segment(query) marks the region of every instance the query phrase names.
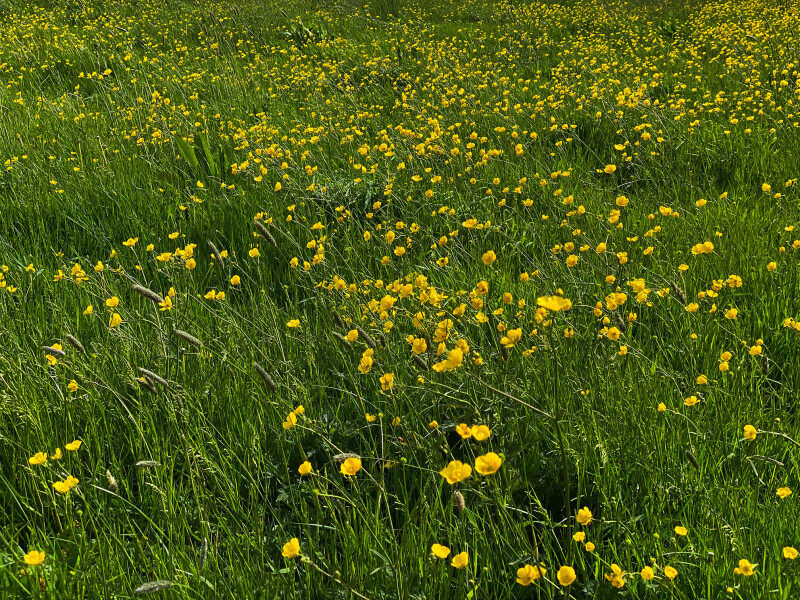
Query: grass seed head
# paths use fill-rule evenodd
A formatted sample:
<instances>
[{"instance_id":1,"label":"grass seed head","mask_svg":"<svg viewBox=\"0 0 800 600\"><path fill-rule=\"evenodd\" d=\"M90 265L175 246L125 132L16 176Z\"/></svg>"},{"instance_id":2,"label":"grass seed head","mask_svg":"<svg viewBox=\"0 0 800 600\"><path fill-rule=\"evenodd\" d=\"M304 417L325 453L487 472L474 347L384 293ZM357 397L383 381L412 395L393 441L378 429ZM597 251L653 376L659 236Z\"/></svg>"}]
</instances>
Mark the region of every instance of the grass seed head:
<instances>
[{"instance_id":1,"label":"grass seed head","mask_svg":"<svg viewBox=\"0 0 800 600\"><path fill-rule=\"evenodd\" d=\"M265 226L258 220L254 220L253 222L256 229L269 244L273 246L277 246L276 240L274 238Z\"/></svg>"},{"instance_id":2,"label":"grass seed head","mask_svg":"<svg viewBox=\"0 0 800 600\"><path fill-rule=\"evenodd\" d=\"M174 334L188 343L196 347L202 347L202 343L199 339L188 333L183 330L175 329Z\"/></svg>"},{"instance_id":3,"label":"grass seed head","mask_svg":"<svg viewBox=\"0 0 800 600\"><path fill-rule=\"evenodd\" d=\"M133 290L141 295L157 304L163 304L165 299L155 292L145 287L135 283L132 287Z\"/></svg>"},{"instance_id":4,"label":"grass seed head","mask_svg":"<svg viewBox=\"0 0 800 600\"><path fill-rule=\"evenodd\" d=\"M70 334L66 334L65 337L68 342L80 353L85 353L85 348L77 338Z\"/></svg>"}]
</instances>

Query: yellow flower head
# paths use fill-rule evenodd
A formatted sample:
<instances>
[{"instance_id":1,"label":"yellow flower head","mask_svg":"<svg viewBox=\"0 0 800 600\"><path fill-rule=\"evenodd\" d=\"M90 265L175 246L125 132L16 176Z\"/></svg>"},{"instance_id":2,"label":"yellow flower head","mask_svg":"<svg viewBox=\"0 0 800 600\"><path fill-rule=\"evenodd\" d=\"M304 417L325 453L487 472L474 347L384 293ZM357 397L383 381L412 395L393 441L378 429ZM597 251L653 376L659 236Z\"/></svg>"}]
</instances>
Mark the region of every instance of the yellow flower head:
<instances>
[{"instance_id":1,"label":"yellow flower head","mask_svg":"<svg viewBox=\"0 0 800 600\"><path fill-rule=\"evenodd\" d=\"M453 557L451 564L454 568L459 569L465 568L468 564L469 560L469 556L467 552L461 552Z\"/></svg>"},{"instance_id":2,"label":"yellow flower head","mask_svg":"<svg viewBox=\"0 0 800 600\"><path fill-rule=\"evenodd\" d=\"M26 565L33 566L39 565L43 563L45 559L45 554L46 553L34 550L32 550L24 555L23 559Z\"/></svg>"},{"instance_id":3,"label":"yellow flower head","mask_svg":"<svg viewBox=\"0 0 800 600\"><path fill-rule=\"evenodd\" d=\"M523 586L527 586L539 579L546 574L546 569L537 565L525 565L517 570L517 575L516 579L517 583Z\"/></svg>"},{"instance_id":4,"label":"yellow flower head","mask_svg":"<svg viewBox=\"0 0 800 600\"><path fill-rule=\"evenodd\" d=\"M431 550L432 552L438 559L444 559L448 557L451 551L448 547L441 545L437 543L433 543Z\"/></svg>"},{"instance_id":5,"label":"yellow flower head","mask_svg":"<svg viewBox=\"0 0 800 600\"><path fill-rule=\"evenodd\" d=\"M348 476L355 476L362 467L362 461L357 457L349 457L344 460L340 467L340 474Z\"/></svg>"},{"instance_id":6,"label":"yellow flower head","mask_svg":"<svg viewBox=\"0 0 800 600\"><path fill-rule=\"evenodd\" d=\"M557 578L559 582L562 586L566 587L572 584L576 579L576 575L575 571L572 567L568 566L561 566L557 573Z\"/></svg>"},{"instance_id":7,"label":"yellow flower head","mask_svg":"<svg viewBox=\"0 0 800 600\"><path fill-rule=\"evenodd\" d=\"M545 297L541 297L537 299L537 305L542 307L550 311L556 312L569 310L572 306L571 300L558 296L547 296Z\"/></svg>"},{"instance_id":8,"label":"yellow flower head","mask_svg":"<svg viewBox=\"0 0 800 600\"><path fill-rule=\"evenodd\" d=\"M381 385L382 390L387 391L393 388L394 380L394 373L387 373L379 378Z\"/></svg>"},{"instance_id":9,"label":"yellow flower head","mask_svg":"<svg viewBox=\"0 0 800 600\"><path fill-rule=\"evenodd\" d=\"M750 561L746 559L740 559L738 565L738 569L740 574L747 577L751 576L755 574L755 569L757 565L750 563Z\"/></svg>"},{"instance_id":10,"label":"yellow flower head","mask_svg":"<svg viewBox=\"0 0 800 600\"><path fill-rule=\"evenodd\" d=\"M298 467L298 471L301 476L305 476L309 475L312 471L312 466L310 462L309 461L305 461Z\"/></svg>"},{"instance_id":11,"label":"yellow flower head","mask_svg":"<svg viewBox=\"0 0 800 600\"><path fill-rule=\"evenodd\" d=\"M579 509L577 515L577 522L584 526L589 526L592 521L592 513L588 507L584 507Z\"/></svg>"},{"instance_id":12,"label":"yellow flower head","mask_svg":"<svg viewBox=\"0 0 800 600\"><path fill-rule=\"evenodd\" d=\"M282 555L284 558L291 559L296 558L300 553L300 546L298 538L292 538L290 541L283 545L282 551Z\"/></svg>"},{"instance_id":13,"label":"yellow flower head","mask_svg":"<svg viewBox=\"0 0 800 600\"><path fill-rule=\"evenodd\" d=\"M30 457L28 461L30 465L38 465L42 464L46 461L48 456L47 453L42 452L38 452Z\"/></svg>"},{"instance_id":14,"label":"yellow flower head","mask_svg":"<svg viewBox=\"0 0 800 600\"><path fill-rule=\"evenodd\" d=\"M488 426L484 425L479 425L477 426L472 426L471 431L473 437L476 441L480 442L484 441L490 437L491 431Z\"/></svg>"},{"instance_id":15,"label":"yellow flower head","mask_svg":"<svg viewBox=\"0 0 800 600\"><path fill-rule=\"evenodd\" d=\"M612 572L604 575L607 581L611 583L612 587L619 589L625 586L625 580L624 578L625 574L620 567L616 563L611 565Z\"/></svg>"},{"instance_id":16,"label":"yellow flower head","mask_svg":"<svg viewBox=\"0 0 800 600\"><path fill-rule=\"evenodd\" d=\"M485 455L476 457L475 466L476 471L482 475L487 476L496 473L502 464L502 460L499 455L493 452L490 452Z\"/></svg>"},{"instance_id":17,"label":"yellow flower head","mask_svg":"<svg viewBox=\"0 0 800 600\"><path fill-rule=\"evenodd\" d=\"M469 439L472 435L472 429L465 423L460 423L456 428L456 432L464 439Z\"/></svg>"},{"instance_id":18,"label":"yellow flower head","mask_svg":"<svg viewBox=\"0 0 800 600\"><path fill-rule=\"evenodd\" d=\"M452 485L470 477L472 470L471 466L460 461L454 460L449 463L445 468L440 471L440 474L446 479L448 483Z\"/></svg>"}]
</instances>

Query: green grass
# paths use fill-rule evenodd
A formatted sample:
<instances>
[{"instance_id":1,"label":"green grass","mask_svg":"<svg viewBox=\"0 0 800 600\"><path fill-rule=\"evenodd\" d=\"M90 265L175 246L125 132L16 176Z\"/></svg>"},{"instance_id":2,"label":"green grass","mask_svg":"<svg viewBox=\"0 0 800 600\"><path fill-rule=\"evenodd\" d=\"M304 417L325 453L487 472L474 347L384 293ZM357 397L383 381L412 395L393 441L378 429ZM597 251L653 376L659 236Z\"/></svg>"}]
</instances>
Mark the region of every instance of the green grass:
<instances>
[{"instance_id":1,"label":"green grass","mask_svg":"<svg viewBox=\"0 0 800 600\"><path fill-rule=\"evenodd\" d=\"M7 1L0 6L0 163L0 596L11 598L131 598L152 581L163 598L612 598L791 598L798 588L798 566L784 548L799 547L795 493L781 499L776 490L799 486L800 417L797 413L800 292L798 288L800 141L797 2L560 2L419 1L236 3L181 2L60 3ZM438 473L455 459L473 466L472 476L452 486ZM556 294L571 300L569 311L538 312L537 299ZM541 564L547 574L527 587L516 583L517 569ZM491 451L503 460L497 473L480 475L475 462ZM488 440L461 439L457 425L488 425ZM169 311L132 290L135 283L173 300ZM344 477L339 466L351 454L362 460L358 474ZM614 563L627 574L619 591L607 579ZM566 587L556 577L561 566L573 567L577 579ZM281 548L298 537L301 556L284 559ZM52 486L69 475L79 481L66 495ZM440 373L444 359L462 349L462 363ZM452 549L446 561L431 554L434 542ZM756 565L753 576L735 572L743 558ZM424 339L427 349L414 358L409 339ZM361 373L358 365L374 344L372 367ZM582 506L593 512L588 527L575 519ZM44 552L42 565L25 565L32 550ZM694 255L693 246L712 241L714 252ZM469 552L465 569L450 566L460 552Z\"/></svg>"}]
</instances>

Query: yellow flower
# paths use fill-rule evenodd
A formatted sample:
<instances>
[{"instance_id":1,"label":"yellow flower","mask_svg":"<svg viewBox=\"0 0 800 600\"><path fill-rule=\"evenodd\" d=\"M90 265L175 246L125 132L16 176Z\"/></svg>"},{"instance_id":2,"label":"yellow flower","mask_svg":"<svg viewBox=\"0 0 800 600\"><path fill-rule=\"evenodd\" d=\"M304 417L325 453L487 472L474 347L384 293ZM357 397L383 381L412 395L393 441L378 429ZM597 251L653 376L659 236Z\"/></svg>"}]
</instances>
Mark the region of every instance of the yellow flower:
<instances>
[{"instance_id":1,"label":"yellow flower","mask_svg":"<svg viewBox=\"0 0 800 600\"><path fill-rule=\"evenodd\" d=\"M570 309L572 305L571 301L565 298L558 296L548 296L546 297L541 297L537 299L537 305L554 312L565 311Z\"/></svg>"},{"instance_id":2,"label":"yellow flower","mask_svg":"<svg viewBox=\"0 0 800 600\"><path fill-rule=\"evenodd\" d=\"M291 559L296 558L300 553L300 546L298 538L292 538L290 541L283 545L282 551L282 555L284 558Z\"/></svg>"},{"instance_id":3,"label":"yellow flower","mask_svg":"<svg viewBox=\"0 0 800 600\"><path fill-rule=\"evenodd\" d=\"M67 493L74 487L79 483L79 480L70 475L65 480L61 481L54 482L53 485L54 489L60 493L65 494Z\"/></svg>"},{"instance_id":4,"label":"yellow flower","mask_svg":"<svg viewBox=\"0 0 800 600\"><path fill-rule=\"evenodd\" d=\"M172 309L173 305L171 298L169 296L165 297L163 302L161 302L158 304L160 308L158 309L161 311L168 311Z\"/></svg>"},{"instance_id":5,"label":"yellow flower","mask_svg":"<svg viewBox=\"0 0 800 600\"><path fill-rule=\"evenodd\" d=\"M757 565L750 563L750 561L746 559L740 559L738 565L738 569L740 574L747 577L751 576L755 574L755 568Z\"/></svg>"},{"instance_id":6,"label":"yellow flower","mask_svg":"<svg viewBox=\"0 0 800 600\"><path fill-rule=\"evenodd\" d=\"M423 338L415 338L412 342L412 353L417 355L424 353L427 349L427 341Z\"/></svg>"},{"instance_id":7,"label":"yellow flower","mask_svg":"<svg viewBox=\"0 0 800 600\"><path fill-rule=\"evenodd\" d=\"M449 463L445 468L440 471L440 474L446 479L448 483L452 485L470 477L472 470L471 466L460 461L454 460Z\"/></svg>"},{"instance_id":8,"label":"yellow flower","mask_svg":"<svg viewBox=\"0 0 800 600\"><path fill-rule=\"evenodd\" d=\"M301 322L297 319L292 319L287 322L287 327L292 328L298 328Z\"/></svg>"},{"instance_id":9,"label":"yellow flower","mask_svg":"<svg viewBox=\"0 0 800 600\"><path fill-rule=\"evenodd\" d=\"M461 423L456 427L455 431L464 439L469 439L472 435L472 429L465 423Z\"/></svg>"},{"instance_id":10,"label":"yellow flower","mask_svg":"<svg viewBox=\"0 0 800 600\"><path fill-rule=\"evenodd\" d=\"M448 557L451 551L448 547L441 545L437 543L434 543L431 548L432 553L439 559L444 559Z\"/></svg>"},{"instance_id":11,"label":"yellow flower","mask_svg":"<svg viewBox=\"0 0 800 600\"><path fill-rule=\"evenodd\" d=\"M774 272L776 270L777 266L776 262L772 261L773 262L769 262L767 266L767 270L770 272Z\"/></svg>"},{"instance_id":12,"label":"yellow flower","mask_svg":"<svg viewBox=\"0 0 800 600\"><path fill-rule=\"evenodd\" d=\"M298 467L298 471L301 476L305 476L309 475L312 471L312 466L310 462L309 461L305 461Z\"/></svg>"},{"instance_id":13,"label":"yellow flower","mask_svg":"<svg viewBox=\"0 0 800 600\"><path fill-rule=\"evenodd\" d=\"M230 280L231 285L239 285L241 282L240 276L238 275L234 275Z\"/></svg>"},{"instance_id":14,"label":"yellow flower","mask_svg":"<svg viewBox=\"0 0 800 600\"><path fill-rule=\"evenodd\" d=\"M705 241L707 242L697 244L693 246L691 250L693 255L706 254L713 252L714 248L714 244L709 241Z\"/></svg>"},{"instance_id":15,"label":"yellow flower","mask_svg":"<svg viewBox=\"0 0 800 600\"><path fill-rule=\"evenodd\" d=\"M738 310L735 308L731 308L725 312L725 317L730 320L734 320L736 319L738 314Z\"/></svg>"},{"instance_id":16,"label":"yellow flower","mask_svg":"<svg viewBox=\"0 0 800 600\"><path fill-rule=\"evenodd\" d=\"M105 301L106 306L110 307L111 308L117 307L119 305L119 301L118 297L114 296Z\"/></svg>"},{"instance_id":17,"label":"yellow flower","mask_svg":"<svg viewBox=\"0 0 800 600\"><path fill-rule=\"evenodd\" d=\"M29 464L34 466L42 464L46 461L48 456L47 453L42 452L38 452L28 459Z\"/></svg>"},{"instance_id":18,"label":"yellow flower","mask_svg":"<svg viewBox=\"0 0 800 600\"><path fill-rule=\"evenodd\" d=\"M595 549L595 544L591 542L587 542L585 545L585 550L590 553L594 551Z\"/></svg>"},{"instance_id":19,"label":"yellow flower","mask_svg":"<svg viewBox=\"0 0 800 600\"><path fill-rule=\"evenodd\" d=\"M62 452L60 448L57 448L55 452L53 454L51 458L55 460L60 460L63 456Z\"/></svg>"},{"instance_id":20,"label":"yellow flower","mask_svg":"<svg viewBox=\"0 0 800 600\"><path fill-rule=\"evenodd\" d=\"M356 475L358 471L362 468L361 460L357 457L349 457L340 465L340 474L345 475L351 476Z\"/></svg>"},{"instance_id":21,"label":"yellow flower","mask_svg":"<svg viewBox=\"0 0 800 600\"><path fill-rule=\"evenodd\" d=\"M286 418L282 426L285 430L289 430L296 426L297 422L297 416L294 411L289 413Z\"/></svg>"},{"instance_id":22,"label":"yellow flower","mask_svg":"<svg viewBox=\"0 0 800 600\"><path fill-rule=\"evenodd\" d=\"M537 565L526 565L517 570L517 577L516 579L517 583L523 586L527 586L539 579L546 574L546 569Z\"/></svg>"},{"instance_id":23,"label":"yellow flower","mask_svg":"<svg viewBox=\"0 0 800 600\"><path fill-rule=\"evenodd\" d=\"M46 553L34 550L32 550L23 556L24 563L30 566L35 566L39 565L43 563L45 559L45 554Z\"/></svg>"},{"instance_id":24,"label":"yellow flower","mask_svg":"<svg viewBox=\"0 0 800 600\"><path fill-rule=\"evenodd\" d=\"M664 570L664 575L671 580L673 580L678 574L677 570L671 566L666 566Z\"/></svg>"},{"instance_id":25,"label":"yellow flower","mask_svg":"<svg viewBox=\"0 0 800 600\"><path fill-rule=\"evenodd\" d=\"M576 580L576 576L575 571L572 567L568 566L561 566L557 573L557 578L560 584L565 587L570 585Z\"/></svg>"},{"instance_id":26,"label":"yellow flower","mask_svg":"<svg viewBox=\"0 0 800 600\"><path fill-rule=\"evenodd\" d=\"M792 494L792 490L788 487L779 487L776 493L779 497L783 499L786 498Z\"/></svg>"},{"instance_id":27,"label":"yellow flower","mask_svg":"<svg viewBox=\"0 0 800 600\"><path fill-rule=\"evenodd\" d=\"M122 317L117 313L113 313L111 317L109 322L109 326L110 328L114 328L118 326L122 321Z\"/></svg>"},{"instance_id":28,"label":"yellow flower","mask_svg":"<svg viewBox=\"0 0 800 600\"><path fill-rule=\"evenodd\" d=\"M516 329L512 329L507 331L505 336L501 338L500 342L505 348L510 348L516 345L520 340L522 336L522 331L521 327Z\"/></svg>"},{"instance_id":29,"label":"yellow flower","mask_svg":"<svg viewBox=\"0 0 800 600\"><path fill-rule=\"evenodd\" d=\"M798 555L798 551L793 547L788 546L784 547L782 551L784 558L791 560L796 559Z\"/></svg>"},{"instance_id":30,"label":"yellow flower","mask_svg":"<svg viewBox=\"0 0 800 600\"><path fill-rule=\"evenodd\" d=\"M72 442L68 443L65 445L65 449L69 451L77 451L80 447L83 441L79 440L75 440Z\"/></svg>"},{"instance_id":31,"label":"yellow flower","mask_svg":"<svg viewBox=\"0 0 800 600\"><path fill-rule=\"evenodd\" d=\"M185 268L189 270L193 270L196 266L196 262L194 258L189 258L189 259L185 261Z\"/></svg>"},{"instance_id":32,"label":"yellow flower","mask_svg":"<svg viewBox=\"0 0 800 600\"><path fill-rule=\"evenodd\" d=\"M696 382L699 385L705 385L709 382L708 381L707 377L702 374L697 377Z\"/></svg>"},{"instance_id":33,"label":"yellow flower","mask_svg":"<svg viewBox=\"0 0 800 600\"><path fill-rule=\"evenodd\" d=\"M581 531L579 531L572 535L574 541L580 543L584 541L586 536L585 532Z\"/></svg>"},{"instance_id":34,"label":"yellow flower","mask_svg":"<svg viewBox=\"0 0 800 600\"><path fill-rule=\"evenodd\" d=\"M744 428L744 436L747 440L752 442L756 439L757 431L753 426L748 424Z\"/></svg>"},{"instance_id":35,"label":"yellow flower","mask_svg":"<svg viewBox=\"0 0 800 600\"><path fill-rule=\"evenodd\" d=\"M592 513L588 507L584 507L578 510L577 519L578 523L584 526L589 526L592 521Z\"/></svg>"},{"instance_id":36,"label":"yellow flower","mask_svg":"<svg viewBox=\"0 0 800 600\"><path fill-rule=\"evenodd\" d=\"M687 397L684 401L685 406L690 407L691 407L695 405L700 401L697 397L693 395L694 396Z\"/></svg>"},{"instance_id":37,"label":"yellow flower","mask_svg":"<svg viewBox=\"0 0 800 600\"><path fill-rule=\"evenodd\" d=\"M136 238L130 238L126 241L122 242L124 246L129 247L133 247L137 243L139 238L138 237Z\"/></svg>"},{"instance_id":38,"label":"yellow flower","mask_svg":"<svg viewBox=\"0 0 800 600\"><path fill-rule=\"evenodd\" d=\"M475 461L475 470L482 475L487 476L496 473L502 464L502 460L499 455L493 452L490 452L485 455L477 457Z\"/></svg>"},{"instance_id":39,"label":"yellow flower","mask_svg":"<svg viewBox=\"0 0 800 600\"><path fill-rule=\"evenodd\" d=\"M468 552L461 552L453 557L451 564L454 568L459 569L465 568L468 564L469 560Z\"/></svg>"},{"instance_id":40,"label":"yellow flower","mask_svg":"<svg viewBox=\"0 0 800 600\"><path fill-rule=\"evenodd\" d=\"M251 258L256 258L260 257L260 253L259 248L255 247L251 249L250 249L248 253Z\"/></svg>"},{"instance_id":41,"label":"yellow flower","mask_svg":"<svg viewBox=\"0 0 800 600\"><path fill-rule=\"evenodd\" d=\"M482 442L489 438L491 434L491 430L485 425L481 425L477 426L472 426L471 430L473 438L477 441Z\"/></svg>"},{"instance_id":42,"label":"yellow flower","mask_svg":"<svg viewBox=\"0 0 800 600\"><path fill-rule=\"evenodd\" d=\"M612 164L608 164L603 169L604 173L609 174L613 174L617 169L616 165Z\"/></svg>"},{"instance_id":43,"label":"yellow flower","mask_svg":"<svg viewBox=\"0 0 800 600\"><path fill-rule=\"evenodd\" d=\"M666 405L662 402L663 403L659 403L657 407L658 412L665 412L666 410Z\"/></svg>"},{"instance_id":44,"label":"yellow flower","mask_svg":"<svg viewBox=\"0 0 800 600\"><path fill-rule=\"evenodd\" d=\"M78 389L78 385L76 381L72 380L68 383L67 387L68 391L72 393L76 392Z\"/></svg>"},{"instance_id":45,"label":"yellow flower","mask_svg":"<svg viewBox=\"0 0 800 600\"><path fill-rule=\"evenodd\" d=\"M497 259L495 252L490 250L482 255L482 261L484 265L488 266L492 264Z\"/></svg>"},{"instance_id":46,"label":"yellow flower","mask_svg":"<svg viewBox=\"0 0 800 600\"><path fill-rule=\"evenodd\" d=\"M611 565L612 572L604 575L607 581L611 583L612 587L619 589L624 587L625 583L624 576L625 574L620 567L616 563Z\"/></svg>"},{"instance_id":47,"label":"yellow flower","mask_svg":"<svg viewBox=\"0 0 800 600\"><path fill-rule=\"evenodd\" d=\"M381 385L382 390L386 391L391 389L393 387L394 379L394 373L387 373L379 378Z\"/></svg>"},{"instance_id":48,"label":"yellow flower","mask_svg":"<svg viewBox=\"0 0 800 600\"><path fill-rule=\"evenodd\" d=\"M87 307L83 312L82 314L85 316L91 315L93 311L93 307L91 304L87 306Z\"/></svg>"},{"instance_id":49,"label":"yellow flower","mask_svg":"<svg viewBox=\"0 0 800 600\"><path fill-rule=\"evenodd\" d=\"M685 527L681 526L676 526L674 529L675 533L680 536L686 536L688 533L688 531Z\"/></svg>"},{"instance_id":50,"label":"yellow flower","mask_svg":"<svg viewBox=\"0 0 800 600\"><path fill-rule=\"evenodd\" d=\"M654 576L654 572L652 568L648 566L646 566L641 570L640 574L643 580L648 581L652 580Z\"/></svg>"}]
</instances>

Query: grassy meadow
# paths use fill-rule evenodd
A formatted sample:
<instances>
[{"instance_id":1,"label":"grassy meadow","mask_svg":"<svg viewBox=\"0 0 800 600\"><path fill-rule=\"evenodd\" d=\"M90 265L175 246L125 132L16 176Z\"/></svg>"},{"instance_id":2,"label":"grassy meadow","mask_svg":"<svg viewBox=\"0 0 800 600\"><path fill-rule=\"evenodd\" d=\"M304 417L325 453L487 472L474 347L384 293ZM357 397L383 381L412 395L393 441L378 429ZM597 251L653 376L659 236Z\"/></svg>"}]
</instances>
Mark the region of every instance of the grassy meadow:
<instances>
[{"instance_id":1,"label":"grassy meadow","mask_svg":"<svg viewBox=\"0 0 800 600\"><path fill-rule=\"evenodd\" d=\"M288 0L281 2L182 0L3 0L0 8L0 598L348 599L795 598L800 594L798 499L800 480L800 5L797 0L559 0Z\"/></svg>"}]
</instances>

